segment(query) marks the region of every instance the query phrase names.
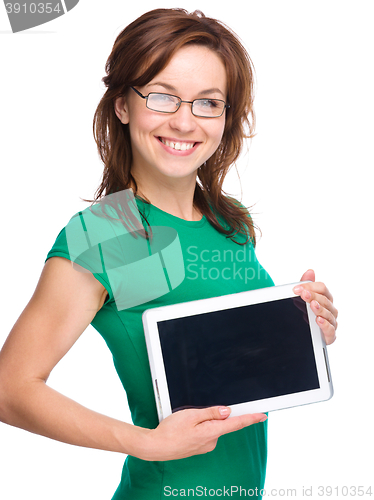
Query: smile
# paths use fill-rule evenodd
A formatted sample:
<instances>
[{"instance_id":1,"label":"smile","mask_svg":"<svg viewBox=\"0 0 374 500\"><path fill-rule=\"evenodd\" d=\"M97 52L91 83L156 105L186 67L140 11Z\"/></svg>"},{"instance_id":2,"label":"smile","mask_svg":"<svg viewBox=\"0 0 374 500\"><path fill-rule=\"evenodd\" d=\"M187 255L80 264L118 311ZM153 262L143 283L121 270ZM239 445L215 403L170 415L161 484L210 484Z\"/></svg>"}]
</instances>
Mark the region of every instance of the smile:
<instances>
[{"instance_id":1,"label":"smile","mask_svg":"<svg viewBox=\"0 0 374 500\"><path fill-rule=\"evenodd\" d=\"M170 141L159 136L159 140L165 145L175 150L182 151L186 151L192 149L196 143L194 142L178 142Z\"/></svg>"}]
</instances>

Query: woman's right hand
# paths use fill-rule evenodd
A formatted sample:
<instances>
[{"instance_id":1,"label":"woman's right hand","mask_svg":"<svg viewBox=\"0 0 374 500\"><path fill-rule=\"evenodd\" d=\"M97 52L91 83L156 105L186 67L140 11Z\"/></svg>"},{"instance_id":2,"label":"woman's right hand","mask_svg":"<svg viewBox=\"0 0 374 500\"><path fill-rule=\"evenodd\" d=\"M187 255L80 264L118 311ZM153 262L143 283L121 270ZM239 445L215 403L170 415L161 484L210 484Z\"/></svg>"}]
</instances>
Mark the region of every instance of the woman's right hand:
<instances>
[{"instance_id":1,"label":"woman's right hand","mask_svg":"<svg viewBox=\"0 0 374 500\"><path fill-rule=\"evenodd\" d=\"M220 435L237 430L260 421L265 415L247 415L227 419L228 412L221 415L219 407L183 410L168 417L152 430L138 427L95 412L64 396L46 384L50 372L77 340L105 301L106 290L91 274L76 271L66 259L54 256L46 263L34 295L14 326L0 353L0 420L14 426L64 442L81 446L129 454L145 460L171 460L204 453L213 450Z\"/></svg>"},{"instance_id":2,"label":"woman's right hand","mask_svg":"<svg viewBox=\"0 0 374 500\"><path fill-rule=\"evenodd\" d=\"M146 431L143 445L145 449L138 449L138 457L147 460L165 461L184 458L213 451L220 436L266 420L267 416L261 413L251 414L228 418L231 411L229 407L221 406L202 409L190 409L178 411L164 419L156 429Z\"/></svg>"}]
</instances>

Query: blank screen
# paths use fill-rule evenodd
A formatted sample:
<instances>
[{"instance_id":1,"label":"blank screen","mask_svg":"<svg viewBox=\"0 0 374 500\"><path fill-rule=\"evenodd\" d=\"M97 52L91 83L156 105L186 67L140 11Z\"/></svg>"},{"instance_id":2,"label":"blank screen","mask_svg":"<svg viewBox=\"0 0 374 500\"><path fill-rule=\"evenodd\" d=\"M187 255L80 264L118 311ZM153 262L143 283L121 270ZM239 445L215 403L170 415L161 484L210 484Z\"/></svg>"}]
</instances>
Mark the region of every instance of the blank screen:
<instances>
[{"instance_id":1,"label":"blank screen","mask_svg":"<svg viewBox=\"0 0 374 500\"><path fill-rule=\"evenodd\" d=\"M217 405L231 405L305 391L319 388L319 383L305 301L298 297L284 299L158 322L160 341L171 403L172 411L193 407L203 407Z\"/></svg>"}]
</instances>

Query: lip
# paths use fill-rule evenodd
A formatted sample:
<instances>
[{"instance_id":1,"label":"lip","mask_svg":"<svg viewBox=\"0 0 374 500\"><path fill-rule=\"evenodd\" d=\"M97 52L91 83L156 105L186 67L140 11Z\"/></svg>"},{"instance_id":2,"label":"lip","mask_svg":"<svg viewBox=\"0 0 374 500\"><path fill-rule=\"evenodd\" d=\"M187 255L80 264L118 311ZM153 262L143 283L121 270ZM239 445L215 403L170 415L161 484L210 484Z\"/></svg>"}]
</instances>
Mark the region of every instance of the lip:
<instances>
[{"instance_id":1,"label":"lip","mask_svg":"<svg viewBox=\"0 0 374 500\"><path fill-rule=\"evenodd\" d=\"M172 154L178 156L187 156L191 155L195 151L201 143L202 142L198 142L189 140L184 140L173 138L166 137L162 136L157 136L156 138L158 142L164 150L170 154ZM174 149L164 144L161 140L161 138L170 142L176 142L190 144L194 144L194 146L190 149L183 151Z\"/></svg>"}]
</instances>

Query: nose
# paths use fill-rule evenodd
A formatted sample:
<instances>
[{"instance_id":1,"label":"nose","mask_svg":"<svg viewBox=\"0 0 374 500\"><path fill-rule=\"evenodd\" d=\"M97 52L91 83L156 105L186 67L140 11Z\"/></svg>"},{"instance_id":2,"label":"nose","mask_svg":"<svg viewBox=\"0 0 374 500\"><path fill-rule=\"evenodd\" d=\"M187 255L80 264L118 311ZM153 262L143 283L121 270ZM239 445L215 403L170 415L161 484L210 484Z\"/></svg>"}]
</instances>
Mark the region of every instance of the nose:
<instances>
[{"instance_id":1,"label":"nose","mask_svg":"<svg viewBox=\"0 0 374 500\"><path fill-rule=\"evenodd\" d=\"M186 133L195 130L196 126L196 117L192 113L191 108L191 104L189 103L182 102L178 110L170 116L170 122L169 120L170 127L181 132Z\"/></svg>"}]
</instances>

